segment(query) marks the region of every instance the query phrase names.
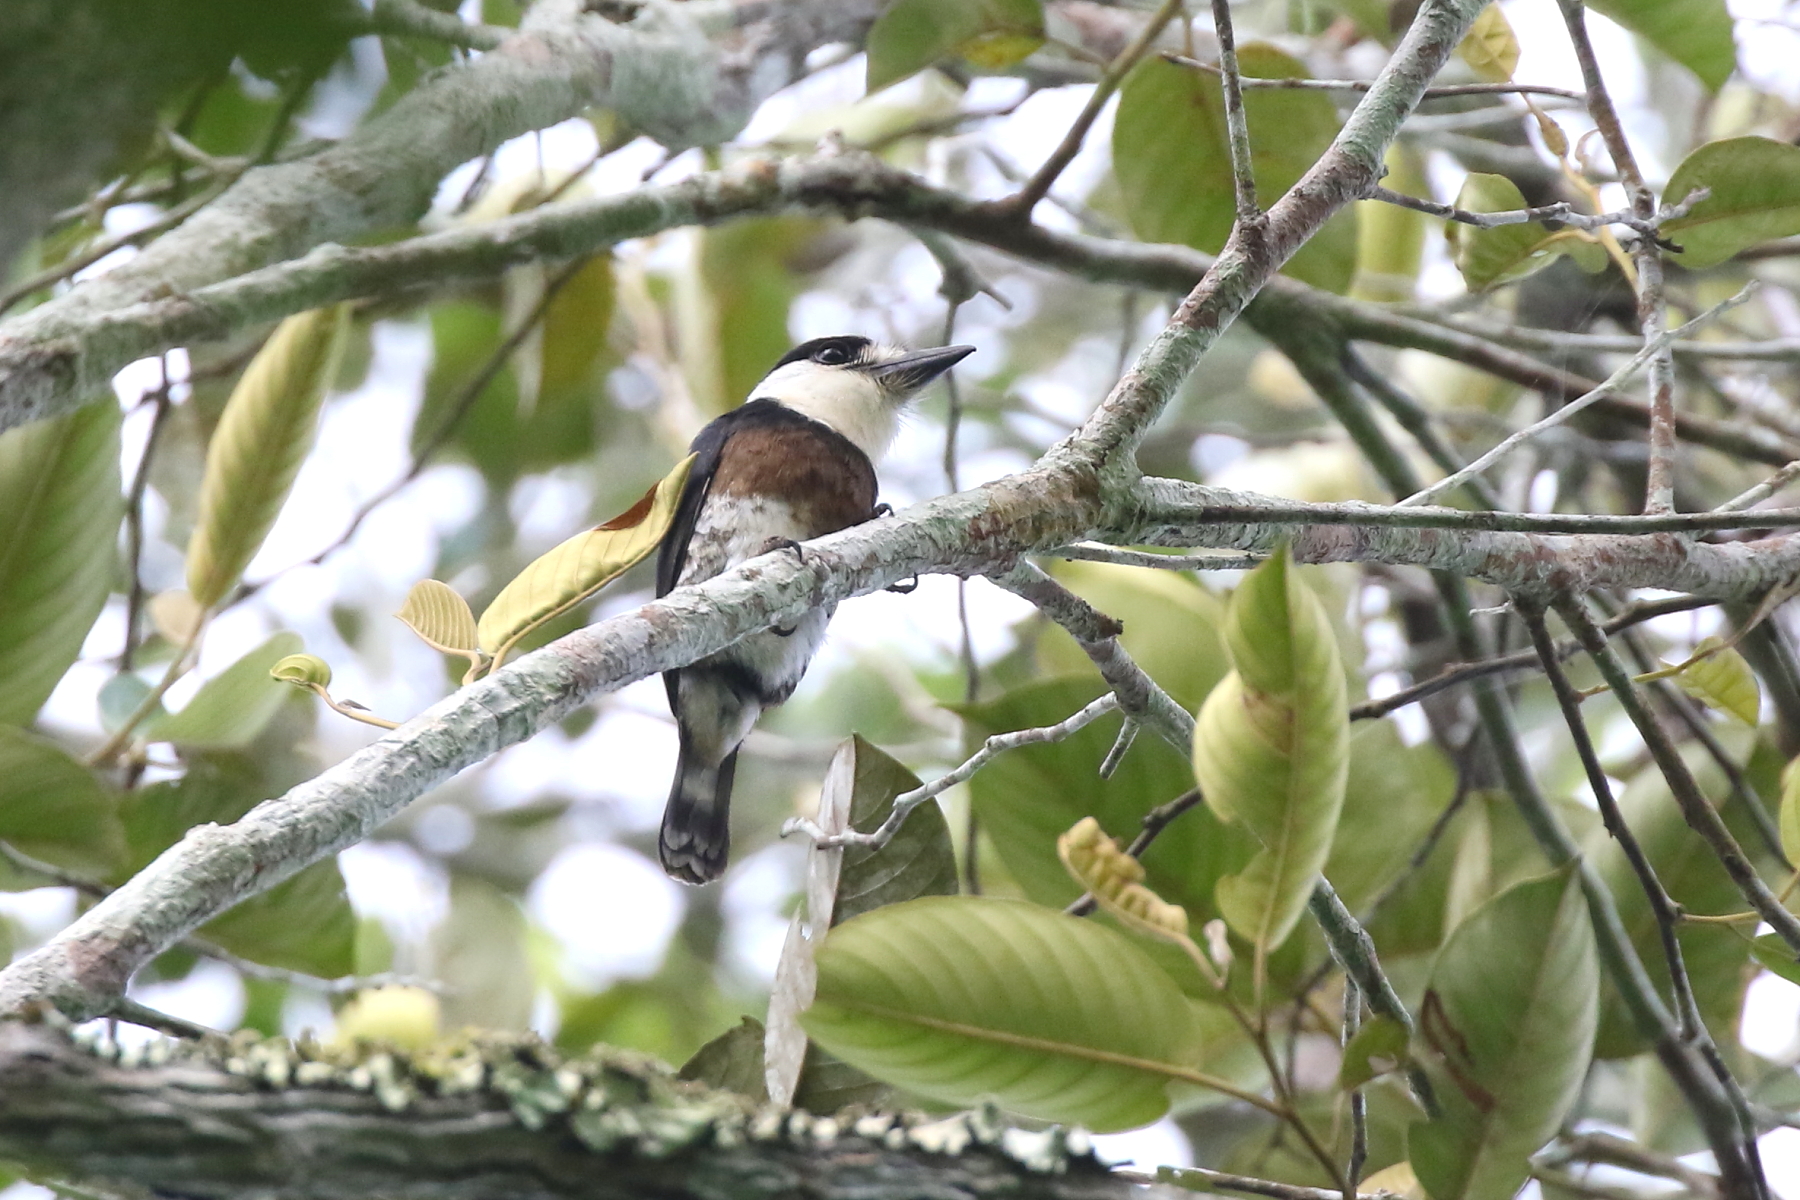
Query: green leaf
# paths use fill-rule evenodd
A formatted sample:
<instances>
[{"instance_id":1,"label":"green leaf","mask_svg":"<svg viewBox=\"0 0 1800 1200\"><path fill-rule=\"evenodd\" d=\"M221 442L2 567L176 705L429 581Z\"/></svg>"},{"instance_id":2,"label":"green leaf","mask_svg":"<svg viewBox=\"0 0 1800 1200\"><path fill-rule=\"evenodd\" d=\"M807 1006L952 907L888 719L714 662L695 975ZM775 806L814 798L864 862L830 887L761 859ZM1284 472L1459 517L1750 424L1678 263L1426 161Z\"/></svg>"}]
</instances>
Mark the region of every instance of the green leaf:
<instances>
[{"instance_id":1,"label":"green leaf","mask_svg":"<svg viewBox=\"0 0 1800 1200\"><path fill-rule=\"evenodd\" d=\"M938 803L928 802L913 811L888 844L879 850L854 845L844 850L832 920L835 925L882 906L928 896L958 894L956 862L948 824ZM890 815L895 797L920 787L918 776L858 735L854 738L855 770L849 823L859 832L873 832Z\"/></svg>"},{"instance_id":2,"label":"green leaf","mask_svg":"<svg viewBox=\"0 0 1800 1200\"><path fill-rule=\"evenodd\" d=\"M1425 235L1431 220L1425 213L1380 201L1357 201L1357 258L1355 279L1350 293L1354 298L1379 302L1403 301L1412 299L1422 264ZM1384 160L1389 172L1383 183L1392 190L1417 197L1431 197L1431 189L1424 172L1423 154L1416 148L1397 141L1389 147Z\"/></svg>"},{"instance_id":3,"label":"green leaf","mask_svg":"<svg viewBox=\"0 0 1800 1200\"><path fill-rule=\"evenodd\" d=\"M525 404L510 360L470 399L466 391L489 367L505 336L500 312L493 305L470 301L446 301L430 308L434 355L410 441L414 453L438 437L448 422L447 446L461 452L496 488L505 489L521 474L591 458L615 416L613 405L598 404L588 388L542 389L534 404ZM604 346L605 330L588 331L597 346Z\"/></svg>"},{"instance_id":4,"label":"green leaf","mask_svg":"<svg viewBox=\"0 0 1800 1200\"><path fill-rule=\"evenodd\" d=\"M656 549L672 522L695 455L689 455L624 514L568 539L539 558L506 585L482 615L478 628L480 648L494 655L496 668L518 641L539 626L569 611Z\"/></svg>"},{"instance_id":5,"label":"green leaf","mask_svg":"<svg viewBox=\"0 0 1800 1200\"><path fill-rule=\"evenodd\" d=\"M1792 983L1800 984L1800 961L1796 960L1795 953L1777 933L1771 932L1753 938L1739 930L1732 931L1738 939L1749 944L1751 953L1758 963L1779 977Z\"/></svg>"},{"instance_id":6,"label":"green leaf","mask_svg":"<svg viewBox=\"0 0 1800 1200\"><path fill-rule=\"evenodd\" d=\"M395 615L426 643L441 652L471 655L478 652L479 638L475 618L466 600L446 584L434 579L425 579L411 587L402 607Z\"/></svg>"},{"instance_id":7,"label":"green leaf","mask_svg":"<svg viewBox=\"0 0 1800 1200\"><path fill-rule=\"evenodd\" d=\"M328 978L346 976L354 971L356 923L335 857L311 865L270 890L249 898L197 931L200 938L253 961ZM254 767L198 758L180 780L154 783L125 796L120 811L129 850L128 868L114 878L118 880L137 872L182 838L191 827L205 823L231 824L259 803L272 790ZM236 763L247 764L248 760L237 755Z\"/></svg>"},{"instance_id":8,"label":"green leaf","mask_svg":"<svg viewBox=\"0 0 1800 1200\"><path fill-rule=\"evenodd\" d=\"M1093 815L1107 830L1135 831L1148 811L1193 787L1192 765L1160 739L1141 736L1109 780L1097 773L1117 733L1112 720L1101 720L1062 742L1027 746L997 757L969 782L971 801L999 859L1031 900L1063 908L1081 894L1056 855L1056 839L1084 816ZM1148 885L1165 898L1187 908L1195 928L1219 914L1212 896L1219 877L1241 868L1256 851L1256 839L1247 830L1222 823L1211 811L1200 805L1166 828L1143 856ZM977 744L991 734L1046 725L1063 720L1102 693L1104 686L1092 673L1085 677L1056 679L1019 686L990 701L961 708L967 734ZM1211 636L1207 626L1196 626L1196 636Z\"/></svg>"},{"instance_id":9,"label":"green leaf","mask_svg":"<svg viewBox=\"0 0 1800 1200\"><path fill-rule=\"evenodd\" d=\"M1120 933L1022 902L980 898L930 897L875 910L833 929L819 949L817 998L802 1020L809 1034L833 1053L868 1073L929 1098L964 1106L990 1096L1006 1109L1038 1119L1081 1123L1102 1132L1148 1125L1168 1110L1167 1075L1157 1068L1189 1059L1195 1049L1190 1005L1172 979Z\"/></svg>"},{"instance_id":10,"label":"green leaf","mask_svg":"<svg viewBox=\"0 0 1800 1200\"><path fill-rule=\"evenodd\" d=\"M1456 786L1455 770L1440 750L1429 741L1406 747L1393 720L1357 722L1350 736L1349 761L1344 804L1324 873L1352 911L1360 911L1407 868L1417 846L1450 801Z\"/></svg>"},{"instance_id":11,"label":"green leaf","mask_svg":"<svg viewBox=\"0 0 1800 1200\"><path fill-rule=\"evenodd\" d=\"M298 686L326 688L331 682L332 674L329 664L315 655L301 653L289 655L277 661L269 672L272 679Z\"/></svg>"},{"instance_id":12,"label":"green leaf","mask_svg":"<svg viewBox=\"0 0 1800 1200\"><path fill-rule=\"evenodd\" d=\"M1219 78L1151 57L1135 68L1122 85L1112 142L1114 169L1131 225L1142 240L1185 244L1213 254L1223 248L1235 215L1235 194ZM1322 92L1255 88L1244 97L1258 197L1268 206L1301 178L1335 137L1340 125L1333 100ZM1349 286L1355 269L1355 215L1347 211L1334 216L1284 267L1283 272L1322 288L1342 293ZM1240 67L1245 77L1296 78L1309 74L1302 63L1265 43L1249 43L1239 48Z\"/></svg>"},{"instance_id":13,"label":"green leaf","mask_svg":"<svg viewBox=\"0 0 1800 1200\"><path fill-rule=\"evenodd\" d=\"M1347 1090L1356 1088L1379 1076L1395 1070L1406 1061L1409 1047L1409 1033L1405 1025L1390 1017L1377 1015L1365 1022L1345 1047L1339 1074L1339 1086Z\"/></svg>"},{"instance_id":14,"label":"green leaf","mask_svg":"<svg viewBox=\"0 0 1800 1200\"><path fill-rule=\"evenodd\" d=\"M12 726L0 726L0 838L21 852L43 862L95 878L109 877L126 859L126 844L113 793L83 765L53 742Z\"/></svg>"},{"instance_id":15,"label":"green leaf","mask_svg":"<svg viewBox=\"0 0 1800 1200\"><path fill-rule=\"evenodd\" d=\"M802 290L804 265L822 266L809 251L828 227L817 218L795 215L752 218L698 231L700 242L694 271L678 276L677 303L681 366L701 410L712 415L737 406L791 345L788 317L792 303Z\"/></svg>"},{"instance_id":16,"label":"green leaf","mask_svg":"<svg viewBox=\"0 0 1800 1200\"><path fill-rule=\"evenodd\" d=\"M141 731L144 741L170 742L189 747L232 748L248 745L267 725L290 694L270 673L278 662L300 651L304 643L298 634L283 631L272 636L202 686L181 710L146 723Z\"/></svg>"},{"instance_id":17,"label":"green leaf","mask_svg":"<svg viewBox=\"0 0 1800 1200\"><path fill-rule=\"evenodd\" d=\"M1196 776L1208 806L1224 820L1247 827L1264 847L1242 872L1219 881L1216 894L1221 914L1234 932L1266 950L1280 945L1298 922L1330 851L1345 793L1349 758L1349 735L1345 681L1332 626L1320 602L1299 579L1286 550L1247 574L1230 601L1223 632L1236 669L1208 697L1198 716L1194 750Z\"/></svg>"},{"instance_id":18,"label":"green leaf","mask_svg":"<svg viewBox=\"0 0 1800 1200\"><path fill-rule=\"evenodd\" d=\"M334 857L309 866L273 888L248 899L202 927L199 936L249 960L330 979L346 976L353 971L356 919L348 900L344 880Z\"/></svg>"},{"instance_id":19,"label":"green leaf","mask_svg":"<svg viewBox=\"0 0 1800 1200\"><path fill-rule=\"evenodd\" d=\"M957 895L958 887L955 856L948 824L938 803L930 802L916 808L884 848L848 847L843 852L831 918L832 926L879 907L931 895ZM795 1106L826 1115L853 1103L877 1104L886 1100L889 1088L810 1042L792 1093ZM849 814L850 826L860 832L873 832L890 815L894 798L921 785L915 774L858 735L853 740L854 765Z\"/></svg>"},{"instance_id":20,"label":"green leaf","mask_svg":"<svg viewBox=\"0 0 1800 1200\"><path fill-rule=\"evenodd\" d=\"M1696 915L1723 914L1743 907L1741 894L1705 842L1688 827L1661 771L1652 765L1639 770L1617 797L1620 812L1664 889L1679 906ZM1731 1033L1741 995L1744 948L1728 926L1684 921L1677 929L1677 939L1701 1015L1720 1039ZM1668 970L1657 920L1635 872L1616 842L1604 829L1595 829L1585 840L1588 856L1613 897L1621 923L1656 987L1669 1000ZM1651 1042L1640 1033L1610 980L1603 983L1595 1057L1623 1058L1653 1049ZM1713 797L1727 794L1718 766L1690 751L1687 757L1704 792Z\"/></svg>"},{"instance_id":21,"label":"green leaf","mask_svg":"<svg viewBox=\"0 0 1800 1200\"><path fill-rule=\"evenodd\" d=\"M704 1083L712 1087L738 1093L760 1102L768 1100L763 1061L764 1026L753 1017L743 1016L739 1024L705 1044L680 1069L678 1078Z\"/></svg>"},{"instance_id":22,"label":"green leaf","mask_svg":"<svg viewBox=\"0 0 1800 1200\"><path fill-rule=\"evenodd\" d=\"M1664 223L1661 231L1683 248L1674 260L1693 270L1722 263L1742 250L1764 241L1800 233L1800 147L1760 137L1740 137L1707 143L1689 154L1674 172L1664 192L1664 203L1677 204L1700 187L1710 189L1710 197L1697 203L1686 215Z\"/></svg>"},{"instance_id":23,"label":"green leaf","mask_svg":"<svg viewBox=\"0 0 1800 1200\"><path fill-rule=\"evenodd\" d=\"M1781 773L1781 789L1778 824L1783 853L1790 863L1800 863L1800 756L1788 763Z\"/></svg>"},{"instance_id":24,"label":"green leaf","mask_svg":"<svg viewBox=\"0 0 1800 1200\"><path fill-rule=\"evenodd\" d=\"M518 900L493 883L464 872L456 872L450 880L450 912L432 934L431 950L434 974L444 984L443 1013L446 1028L472 1027L522 1030L528 1027L537 984L526 951L528 922Z\"/></svg>"},{"instance_id":25,"label":"green leaf","mask_svg":"<svg viewBox=\"0 0 1800 1200\"><path fill-rule=\"evenodd\" d=\"M597 399L603 382L598 376L599 368L608 360L607 337L615 305L615 284L611 254L601 253L590 258L563 285L546 308L541 331L539 382L540 394L536 403L592 403Z\"/></svg>"},{"instance_id":26,"label":"green leaf","mask_svg":"<svg viewBox=\"0 0 1800 1200\"><path fill-rule=\"evenodd\" d=\"M1571 866L1539 879L1517 884L1475 912L1452 934L1437 958L1419 1016L1421 1038L1430 1049L1442 1116L1410 1127L1408 1150L1414 1170L1433 1200L1506 1200L1529 1178L1528 1158L1556 1133L1587 1072L1597 1013L1598 966L1591 926L1578 872Z\"/></svg>"},{"instance_id":27,"label":"green leaf","mask_svg":"<svg viewBox=\"0 0 1800 1200\"><path fill-rule=\"evenodd\" d=\"M1692 70L1710 91L1718 91L1737 67L1732 19L1724 0L1589 0L1589 7L1646 39L1664 54Z\"/></svg>"},{"instance_id":28,"label":"green leaf","mask_svg":"<svg viewBox=\"0 0 1800 1200\"><path fill-rule=\"evenodd\" d=\"M1216 593L1177 572L1143 569L1096 562L1070 561L1055 564L1056 579L1124 626L1120 644L1181 706L1193 711L1231 667L1220 633L1226 602ZM1092 674L1093 664L1060 626L1047 630L1039 641L1037 653L1046 673Z\"/></svg>"},{"instance_id":29,"label":"green leaf","mask_svg":"<svg viewBox=\"0 0 1800 1200\"><path fill-rule=\"evenodd\" d=\"M111 588L117 531L122 514L119 469L119 407L108 398L61 417L0 433L0 574L0 725L29 723L76 657Z\"/></svg>"},{"instance_id":30,"label":"green leaf","mask_svg":"<svg viewBox=\"0 0 1800 1200\"><path fill-rule=\"evenodd\" d=\"M1559 255L1576 252L1578 242L1569 231L1553 233L1537 222L1482 228L1452 221L1447 227L1453 259L1470 290L1479 290L1522 279L1549 265ZM1467 176L1454 206L1467 212L1486 213L1517 210L1529 207L1515 183L1503 176L1472 172Z\"/></svg>"},{"instance_id":31,"label":"green leaf","mask_svg":"<svg viewBox=\"0 0 1800 1200\"><path fill-rule=\"evenodd\" d=\"M1716 636L1708 636L1694 648L1694 661L1674 678L1684 691L1708 706L1736 717L1750 728L1756 728L1760 719L1761 693L1756 675L1743 655Z\"/></svg>"},{"instance_id":32,"label":"green leaf","mask_svg":"<svg viewBox=\"0 0 1800 1200\"><path fill-rule=\"evenodd\" d=\"M202 608L214 608L234 587L273 524L312 445L321 404L338 368L349 320L349 305L341 304L288 317L273 332L239 379L209 444L200 493L198 522L187 548L187 589Z\"/></svg>"},{"instance_id":33,"label":"green leaf","mask_svg":"<svg viewBox=\"0 0 1800 1200\"><path fill-rule=\"evenodd\" d=\"M907 77L949 55L961 53L985 66L1000 67L1024 58L1044 42L1044 17L1041 0L894 0L878 18L866 37L867 89L871 93Z\"/></svg>"},{"instance_id":34,"label":"green leaf","mask_svg":"<svg viewBox=\"0 0 1800 1200\"><path fill-rule=\"evenodd\" d=\"M1478 15L1457 49L1457 53L1478 77L1487 82L1499 83L1510 82L1520 57L1520 46L1512 28L1499 4L1490 2Z\"/></svg>"}]
</instances>

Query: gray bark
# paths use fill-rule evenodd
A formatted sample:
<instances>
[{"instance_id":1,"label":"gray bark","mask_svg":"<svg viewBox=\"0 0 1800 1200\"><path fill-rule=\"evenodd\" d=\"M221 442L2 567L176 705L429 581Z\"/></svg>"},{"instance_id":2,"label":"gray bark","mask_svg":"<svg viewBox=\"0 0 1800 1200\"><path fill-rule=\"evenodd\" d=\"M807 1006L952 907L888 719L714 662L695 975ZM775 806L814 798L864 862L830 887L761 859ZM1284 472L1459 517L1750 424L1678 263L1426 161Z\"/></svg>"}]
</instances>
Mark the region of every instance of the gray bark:
<instances>
[{"instance_id":1,"label":"gray bark","mask_svg":"<svg viewBox=\"0 0 1800 1200\"><path fill-rule=\"evenodd\" d=\"M674 1081L668 1070L621 1055L559 1064L542 1047L495 1045L450 1088L398 1055L364 1053L361 1074L309 1064L332 1078L303 1085L279 1074L289 1052L281 1043L188 1049L156 1065L126 1065L77 1045L59 1028L0 1021L1 1160L21 1164L39 1178L73 1184L87 1194L134 1199L153 1195L225 1200L607 1200L745 1200L846 1197L862 1200L1109 1200L1143 1192L1052 1135L1031 1135L965 1117L913 1128L881 1118L860 1126L754 1110L741 1098Z\"/></svg>"}]
</instances>

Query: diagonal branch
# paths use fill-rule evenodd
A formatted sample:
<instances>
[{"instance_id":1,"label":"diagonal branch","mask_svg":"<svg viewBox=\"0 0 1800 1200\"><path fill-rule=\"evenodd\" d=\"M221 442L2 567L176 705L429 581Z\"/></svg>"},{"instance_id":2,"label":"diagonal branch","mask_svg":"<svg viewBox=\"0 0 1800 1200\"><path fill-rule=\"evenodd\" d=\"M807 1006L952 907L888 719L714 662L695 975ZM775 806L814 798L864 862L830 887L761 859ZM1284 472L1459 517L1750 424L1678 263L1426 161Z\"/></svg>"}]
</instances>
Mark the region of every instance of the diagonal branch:
<instances>
[{"instance_id":1,"label":"diagonal branch","mask_svg":"<svg viewBox=\"0 0 1800 1200\"><path fill-rule=\"evenodd\" d=\"M426 211L440 180L458 164L487 153L509 138L558 123L592 107L614 109L624 124L676 148L729 141L763 99L801 74L807 52L830 42L859 41L881 7L877 0L806 0L778 6L735 0L722 5L646 4L622 22L588 13L579 0L542 0L531 7L521 29L490 53L440 72L331 147L296 160L255 167L178 229L155 241L133 260L0 327L0 429L65 410L101 391L120 360L96 361L81 352L80 333L91 320L155 298L183 293L324 246L413 221ZM737 27L728 40L709 40L703 9ZM123 362L153 351L133 350Z\"/></svg>"},{"instance_id":2,"label":"diagonal branch","mask_svg":"<svg viewBox=\"0 0 1800 1200\"><path fill-rule=\"evenodd\" d=\"M1800 953L1800 919L1788 910L1761 877L1702 790L1669 734L1636 687L1631 674L1589 614L1585 602L1573 597L1558 601L1558 611L1600 669L1602 675L1637 730L1667 782L1687 823L1703 838L1749 904L1793 950Z\"/></svg>"}]
</instances>

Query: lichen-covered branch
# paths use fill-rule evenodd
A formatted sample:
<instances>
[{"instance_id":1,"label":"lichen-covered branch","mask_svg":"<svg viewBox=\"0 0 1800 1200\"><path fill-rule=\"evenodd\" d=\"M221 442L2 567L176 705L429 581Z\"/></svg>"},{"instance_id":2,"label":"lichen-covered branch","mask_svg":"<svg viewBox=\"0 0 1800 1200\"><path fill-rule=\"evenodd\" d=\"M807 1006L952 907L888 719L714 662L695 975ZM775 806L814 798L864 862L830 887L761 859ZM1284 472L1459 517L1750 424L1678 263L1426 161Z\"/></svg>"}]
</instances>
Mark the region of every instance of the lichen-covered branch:
<instances>
[{"instance_id":1,"label":"lichen-covered branch","mask_svg":"<svg viewBox=\"0 0 1800 1200\"><path fill-rule=\"evenodd\" d=\"M925 1196L1038 1200L1100 1200L1142 1194L1128 1180L1109 1174L1082 1145L1083 1135L1015 1130L979 1113L939 1120L881 1115L845 1122L756 1108L744 1098L677 1081L669 1069L624 1052L602 1052L566 1061L532 1041L496 1039L409 1056L375 1049L352 1052L293 1047L280 1040L180 1047L162 1043L122 1054L110 1044L80 1045L57 1027L0 1021L0 1094L32 1097L32 1103L0 1105L0 1158L95 1196L175 1195L208 1200L273 1194L294 1200L347 1200L374 1195L400 1200L638 1200L643 1197L743 1200L794 1196L902 1200Z\"/></svg>"},{"instance_id":2,"label":"lichen-covered branch","mask_svg":"<svg viewBox=\"0 0 1800 1200\"><path fill-rule=\"evenodd\" d=\"M589 11L577 0L543 0L532 6L521 30L490 53L432 76L340 142L306 157L251 169L218 199L129 262L0 327L0 429L65 410L102 391L113 370L150 349L114 346L112 354L90 354L92 320L158 297L173 296L304 254L314 247L409 223L423 214L446 172L516 136L577 116L590 107L612 109L624 124L675 148L726 141L741 129L762 99L799 76L807 52L830 42L859 40L881 7L875 0L811 0L779 5L733 0L691 5L648 0L617 21Z\"/></svg>"},{"instance_id":3,"label":"lichen-covered branch","mask_svg":"<svg viewBox=\"0 0 1800 1200\"><path fill-rule=\"evenodd\" d=\"M525 740L596 696L713 652L748 634L921 573L989 574L1030 553L1087 539L1269 551L1286 539L1299 562L1361 561L1448 569L1522 592L1598 587L1664 587L1729 598L1752 596L1800 569L1800 537L1709 545L1671 536L1571 536L1243 521L1259 504L1300 522L1309 508L1327 519L1346 520L1347 505L1312 506L1165 480L1145 480L1138 506L1110 519L1095 468L1069 457L809 543L804 564L787 554L766 555L707 582L579 631L456 693L386 737L226 827L202 826L38 950L0 972L0 1013L46 999L74 1017L104 1014L135 970L205 921L325 856L358 841L418 796L506 746Z\"/></svg>"}]
</instances>

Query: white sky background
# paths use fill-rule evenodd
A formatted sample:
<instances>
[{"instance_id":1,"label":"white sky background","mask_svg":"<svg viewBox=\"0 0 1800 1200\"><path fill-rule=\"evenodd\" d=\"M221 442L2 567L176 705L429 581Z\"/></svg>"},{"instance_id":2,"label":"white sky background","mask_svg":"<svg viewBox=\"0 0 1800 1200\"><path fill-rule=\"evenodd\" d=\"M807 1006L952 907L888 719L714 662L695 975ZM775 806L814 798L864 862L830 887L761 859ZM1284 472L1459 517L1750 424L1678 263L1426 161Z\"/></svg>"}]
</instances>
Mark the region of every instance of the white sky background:
<instances>
[{"instance_id":1,"label":"white sky background","mask_svg":"<svg viewBox=\"0 0 1800 1200\"><path fill-rule=\"evenodd\" d=\"M276 582L219 620L207 636L200 676L214 674L276 629L293 629L335 669L334 692L394 716L420 711L444 692L440 657L415 639L397 635L355 654L332 629L325 597L358 596L371 612L396 610L410 585L431 571L440 538L461 526L482 502L481 478L466 465L437 465L368 520L348 547L317 567L293 567L337 539L356 507L408 469L407 437L432 349L423 321L385 321L377 327L373 365L362 387L328 402L318 444L248 578L279 575ZM484 804L499 809L537 795L551 781L562 794L604 811L604 822L564 848L530 890L527 911L563 947L571 979L589 988L655 970L687 899L651 862L605 835L656 827L676 748L659 681L647 679L604 702L600 719L578 739L554 729L468 773ZM843 605L804 688L904 646L911 662L956 658L956 584L938 575L907 596L879 594ZM396 843L361 845L340 856L355 908L381 918L402 941L421 941L447 909L447 882L427 859ZM737 862L723 887L728 941L747 980L770 979L785 923L781 912L796 887L801 847L781 844ZM1734 0L1742 68L1758 86L1800 101L1800 35L1780 24L1781 0ZM1650 174L1661 177L1672 167L1661 119L1645 105L1646 76L1625 34L1602 17L1589 15L1609 83ZM1504 0L1524 50L1518 80L1579 89L1581 81L1552 0ZM522 482L510 500L524 539L544 550L589 521L590 491L575 476ZM95 697L120 643L124 614L117 604L103 615L86 647L91 660L71 671L43 714L47 725L75 732L96 729ZM883 496L898 507L942 492L942 430L933 420L910 421L882 470ZM995 141L1026 169L1046 157L1086 98L1086 87L1039 94L1000 124ZM186 980L134 993L158 1008L214 1026L231 1027L242 1013L243 991L230 968L204 964ZM859 56L769 100L740 141L752 145L777 134L800 114L860 98L863 67ZM1790 1059L1800 1053L1800 989L1765 974L1750 990L1744 1041L1760 1054ZM552 171L585 163L596 143L587 123L574 121L503 147L496 161L497 179L536 170L539 152ZM931 328L943 320L936 267L922 250L901 256L892 313L901 328ZM1004 653L1024 602L977 581L967 594L977 650L984 659ZM840 331L886 335L836 294L811 293L796 303L790 325L794 340ZM0 910L22 924L28 944L48 936L72 916L72 900L60 888L0 896ZM1101 1141L1107 1154L1146 1163L1186 1163L1186 1143L1166 1125ZM1096 403L1104 383L1084 389L1052 379L1021 383L1035 403L1073 425ZM1766 1161L1779 1194L1800 1200L1800 1132L1783 1131L1765 1138ZM588 180L597 193L627 190L660 153L641 141L615 155ZM1105 117L1057 188L1081 196L1105 170L1111 117ZM327 88L311 119L311 133L341 133L358 117L360 92L339 82ZM961 483L968 487L1026 465L1012 452L985 452L966 425ZM957 339L992 348L1009 317L984 298L964 307ZM325 715L317 735L325 759L334 761L374 738L375 730ZM448 811L420 834L441 850L455 850L472 832L462 814ZM962 101L969 110L993 107L1018 95L1011 80L983 80ZM166 551L145 561L151 590L182 586L179 557ZM121 371L116 388L127 404L158 380L153 360ZM127 478L141 451L148 413L130 416L124 435ZM296 1001L289 1023L320 1026L330 1015L318 999ZM1441 253L1425 285L1441 295L1462 287ZM657 178L665 182L699 169L699 154L691 152L672 161ZM449 177L442 195L461 195L473 164ZM657 254L685 254L684 234L661 238ZM997 354L977 354L963 370L976 379ZM1565 109L1556 116L1573 136L1589 126ZM51 1193L21 1185L0 1194L6 1200ZM358 66L379 71L379 57L363 46ZM1454 194L1456 179L1433 177L1443 200ZM199 685L197 677L171 694L176 706ZM115 220L142 224L148 216L118 209ZM602 615L639 598L621 596L601 606ZM1068 219L1046 204L1038 215L1057 224ZM153 501L148 522L153 533L163 517ZM1005 190L997 173L988 183L991 195Z\"/></svg>"}]
</instances>

